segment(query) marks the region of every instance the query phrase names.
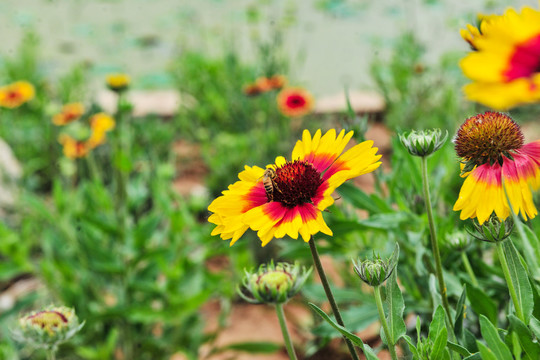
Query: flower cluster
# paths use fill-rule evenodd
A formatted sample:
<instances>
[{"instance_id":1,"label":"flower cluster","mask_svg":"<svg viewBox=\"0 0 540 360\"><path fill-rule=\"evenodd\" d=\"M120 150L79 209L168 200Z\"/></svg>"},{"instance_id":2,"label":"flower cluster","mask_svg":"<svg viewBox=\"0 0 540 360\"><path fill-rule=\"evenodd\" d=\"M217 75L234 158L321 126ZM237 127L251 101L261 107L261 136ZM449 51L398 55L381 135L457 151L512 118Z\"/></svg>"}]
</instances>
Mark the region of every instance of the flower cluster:
<instances>
[{"instance_id":1,"label":"flower cluster","mask_svg":"<svg viewBox=\"0 0 540 360\"><path fill-rule=\"evenodd\" d=\"M0 87L0 107L10 108L11 109L16 108L33 99L35 95L35 90L34 86L30 83L26 81L19 81Z\"/></svg>"},{"instance_id":2,"label":"flower cluster","mask_svg":"<svg viewBox=\"0 0 540 360\"><path fill-rule=\"evenodd\" d=\"M466 76L474 82L464 86L464 92L469 99L483 104L495 109L507 109L520 104L540 102L540 11L525 6L519 13L511 8L501 15L480 16L480 23L478 27L471 25L461 31L462 36L471 46L473 52L467 55L460 63L461 68Z\"/></svg>"},{"instance_id":3,"label":"flower cluster","mask_svg":"<svg viewBox=\"0 0 540 360\"><path fill-rule=\"evenodd\" d=\"M83 136L73 136L65 132L60 134L58 138L59 143L63 145L63 152L65 156L71 159L81 158L87 156L90 151L106 142L106 134L115 128L115 120L110 116L102 112L92 115L89 119L89 128L90 136L86 128L82 130ZM64 106L61 112L53 116L53 122L55 125L62 126L70 124L83 116L84 112L84 106L80 103L71 103Z\"/></svg>"}]
</instances>

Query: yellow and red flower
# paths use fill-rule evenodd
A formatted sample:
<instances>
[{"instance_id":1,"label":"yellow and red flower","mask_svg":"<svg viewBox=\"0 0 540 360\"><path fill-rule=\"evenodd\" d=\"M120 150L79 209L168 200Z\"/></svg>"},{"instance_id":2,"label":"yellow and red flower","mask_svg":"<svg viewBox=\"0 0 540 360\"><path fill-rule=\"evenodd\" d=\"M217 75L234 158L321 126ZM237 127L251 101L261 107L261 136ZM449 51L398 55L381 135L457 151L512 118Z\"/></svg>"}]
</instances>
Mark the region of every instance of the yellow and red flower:
<instances>
[{"instance_id":1,"label":"yellow and red flower","mask_svg":"<svg viewBox=\"0 0 540 360\"><path fill-rule=\"evenodd\" d=\"M314 99L310 92L302 88L298 87L290 87L282 90L277 96L277 104L280 111L284 115L290 117L298 117L303 116L311 112L313 108L314 104Z\"/></svg>"},{"instance_id":2,"label":"yellow and red flower","mask_svg":"<svg viewBox=\"0 0 540 360\"><path fill-rule=\"evenodd\" d=\"M35 95L35 90L34 86L30 83L26 81L17 81L17 82L1 87L0 88L0 107L12 108L16 108L29 101L33 99Z\"/></svg>"},{"instance_id":3,"label":"yellow and red flower","mask_svg":"<svg viewBox=\"0 0 540 360\"><path fill-rule=\"evenodd\" d=\"M521 215L525 219L537 216L537 210L532 200L532 190L537 190L540 186L540 141L524 144L524 138L519 126L507 115L496 112L486 112L467 119L458 131L455 140L456 152L463 160L465 180L453 209L461 212L460 216L462 220L469 218L477 218L479 224L484 223L494 212L502 221L510 215L510 208L507 196L514 212Z\"/></svg>"},{"instance_id":4,"label":"yellow and red flower","mask_svg":"<svg viewBox=\"0 0 540 360\"><path fill-rule=\"evenodd\" d=\"M347 133L343 130L338 134L332 129L322 135L319 129L313 136L305 129L301 140L297 141L292 153L292 160L288 161L283 157L277 157L275 163L267 166L267 170L256 166L247 166L238 176L240 180L233 184L207 207L213 213L208 220L216 226L211 235L219 235L224 240L230 240L232 245L250 228L256 232L264 246L274 238L282 238L287 235L295 239L300 235L307 243L314 234L321 232L333 235L322 216L322 211L335 202L331 195L335 189L347 180L375 170L380 166L379 160L381 156L376 154L378 149L373 146L373 141L365 141L343 152L353 134L353 131Z\"/></svg>"},{"instance_id":5,"label":"yellow and red flower","mask_svg":"<svg viewBox=\"0 0 540 360\"><path fill-rule=\"evenodd\" d=\"M98 146L104 143L106 139L106 133L110 131L115 128L115 123L114 119L110 116L104 113L97 113L90 118L91 133L90 137L87 141L87 144L90 149L93 149Z\"/></svg>"},{"instance_id":6,"label":"yellow and red flower","mask_svg":"<svg viewBox=\"0 0 540 360\"><path fill-rule=\"evenodd\" d=\"M479 28L470 25L461 31L462 37L471 44L474 51L466 56L460 63L461 68L466 76L473 81L464 87L465 94L469 99L496 109L507 109L520 104L540 102L540 12L526 6L519 14L513 9L509 9L502 15L482 16Z\"/></svg>"},{"instance_id":7,"label":"yellow and red flower","mask_svg":"<svg viewBox=\"0 0 540 360\"><path fill-rule=\"evenodd\" d=\"M87 141L81 141L75 139L69 135L65 134L60 134L58 138L58 142L63 145L63 152L65 156L71 159L81 158L87 156L91 149L88 145Z\"/></svg>"},{"instance_id":8,"label":"yellow and red flower","mask_svg":"<svg viewBox=\"0 0 540 360\"><path fill-rule=\"evenodd\" d=\"M83 104L79 102L74 102L76 103L71 103L65 104L62 108L61 112L53 116L52 123L58 126L66 125L79 119L84 113L85 109Z\"/></svg>"}]
</instances>

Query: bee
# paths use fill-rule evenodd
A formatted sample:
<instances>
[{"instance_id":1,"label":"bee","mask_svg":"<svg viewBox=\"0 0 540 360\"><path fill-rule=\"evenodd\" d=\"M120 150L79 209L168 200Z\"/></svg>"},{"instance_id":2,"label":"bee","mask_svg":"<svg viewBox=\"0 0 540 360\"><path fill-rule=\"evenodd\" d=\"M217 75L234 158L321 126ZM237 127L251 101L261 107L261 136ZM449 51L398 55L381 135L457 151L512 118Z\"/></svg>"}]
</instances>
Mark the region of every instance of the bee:
<instances>
[{"instance_id":1,"label":"bee","mask_svg":"<svg viewBox=\"0 0 540 360\"><path fill-rule=\"evenodd\" d=\"M272 168L267 168L264 173L262 177L261 176L266 193L267 197L269 201L273 201L273 197L274 189L279 190L274 180L276 177L276 171Z\"/></svg>"}]
</instances>

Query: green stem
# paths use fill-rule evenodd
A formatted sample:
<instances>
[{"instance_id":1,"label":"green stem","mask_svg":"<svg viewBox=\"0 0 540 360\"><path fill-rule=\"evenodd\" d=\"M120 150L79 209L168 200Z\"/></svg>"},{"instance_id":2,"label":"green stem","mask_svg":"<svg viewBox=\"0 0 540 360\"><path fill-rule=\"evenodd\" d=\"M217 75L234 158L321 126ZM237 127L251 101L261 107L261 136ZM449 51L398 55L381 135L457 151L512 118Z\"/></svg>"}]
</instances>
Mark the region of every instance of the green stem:
<instances>
[{"instance_id":1,"label":"green stem","mask_svg":"<svg viewBox=\"0 0 540 360\"><path fill-rule=\"evenodd\" d=\"M467 272L471 280L472 284L476 287L478 287L478 282L467 256L467 254L463 251L462 250L461 255L462 261Z\"/></svg>"},{"instance_id":2,"label":"green stem","mask_svg":"<svg viewBox=\"0 0 540 360\"><path fill-rule=\"evenodd\" d=\"M101 179L101 175L98 167L97 166L93 153L89 153L86 158L87 163L91 178L97 183L102 183Z\"/></svg>"},{"instance_id":3,"label":"green stem","mask_svg":"<svg viewBox=\"0 0 540 360\"><path fill-rule=\"evenodd\" d=\"M436 275L438 280L443 306L445 310L450 327L453 329L453 321L451 315L450 308L447 296L447 289L445 283L442 269L442 265L438 243L433 215L430 195L427 170L427 157L423 156L421 158L423 192L424 194L425 203L429 226L432 251L435 260L436 270Z\"/></svg>"},{"instance_id":4,"label":"green stem","mask_svg":"<svg viewBox=\"0 0 540 360\"><path fill-rule=\"evenodd\" d=\"M523 310L517 296L516 290L513 283L511 279L510 271L508 265L504 251L502 247L502 242L497 242L496 245L497 253L503 272L508 288L509 292L513 302L516 313L519 319L526 323L524 316Z\"/></svg>"},{"instance_id":5,"label":"green stem","mask_svg":"<svg viewBox=\"0 0 540 360\"><path fill-rule=\"evenodd\" d=\"M47 360L55 360L56 358L56 348L46 349L46 356Z\"/></svg>"},{"instance_id":6,"label":"green stem","mask_svg":"<svg viewBox=\"0 0 540 360\"><path fill-rule=\"evenodd\" d=\"M344 323L342 318L337 304L332 293L331 289L320 259L313 236L309 242L309 244L314 263L315 266L319 275L320 279L333 312L337 323L342 326L345 327ZM343 337L354 360L359 360L358 355L351 341L347 338Z\"/></svg>"},{"instance_id":7,"label":"green stem","mask_svg":"<svg viewBox=\"0 0 540 360\"><path fill-rule=\"evenodd\" d=\"M283 337L287 351L291 360L297 360L297 357L295 353L292 341L287 326L283 309L283 304L279 303L280 304L275 304L276 310L280 325Z\"/></svg>"},{"instance_id":8,"label":"green stem","mask_svg":"<svg viewBox=\"0 0 540 360\"><path fill-rule=\"evenodd\" d=\"M390 344L390 333L388 323L384 311L382 299L381 295L380 286L374 286L374 294L380 320L383 327L384 332L386 339L388 348L392 359L394 360L398 360L397 354L395 348L395 344Z\"/></svg>"},{"instance_id":9,"label":"green stem","mask_svg":"<svg viewBox=\"0 0 540 360\"><path fill-rule=\"evenodd\" d=\"M124 142L125 132L125 127L123 114L121 106L122 99L122 95L118 93L116 119L116 133L115 156L116 162L115 166L116 174L115 173L116 181L116 192L117 190L116 199L117 197L116 210L119 224L122 236L125 238L127 213L127 192L126 185L127 181L126 176L126 172L123 167L122 163L126 154L126 150Z\"/></svg>"}]
</instances>

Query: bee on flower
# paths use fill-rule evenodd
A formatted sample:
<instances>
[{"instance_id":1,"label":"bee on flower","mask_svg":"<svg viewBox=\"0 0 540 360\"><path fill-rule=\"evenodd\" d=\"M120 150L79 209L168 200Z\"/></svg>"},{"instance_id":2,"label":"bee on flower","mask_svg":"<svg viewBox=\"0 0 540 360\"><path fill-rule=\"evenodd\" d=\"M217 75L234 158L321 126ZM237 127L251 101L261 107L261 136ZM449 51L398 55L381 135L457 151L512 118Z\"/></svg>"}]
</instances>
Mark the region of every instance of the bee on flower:
<instances>
[{"instance_id":1,"label":"bee on flower","mask_svg":"<svg viewBox=\"0 0 540 360\"><path fill-rule=\"evenodd\" d=\"M373 146L373 141L365 141L344 151L353 134L352 130L347 133L343 130L338 134L333 128L323 135L318 129L313 136L305 129L301 140L297 141L290 161L281 156L277 157L275 163L266 167L274 170L268 174L264 168L247 166L238 176L240 180L229 186L228 190L223 191L223 195L214 200L208 208L212 214L208 220L216 225L211 235L219 235L224 240L230 240L232 245L250 228L256 232L264 247L274 238L282 238L287 235L295 239L301 236L306 243L319 231L332 236L332 232L323 219L322 212L334 202L332 195L335 189L348 180L373 171L379 167L381 155L376 154L378 149ZM265 173L271 176L271 184L264 181ZM273 195L269 196L268 188L271 185Z\"/></svg>"}]
</instances>

